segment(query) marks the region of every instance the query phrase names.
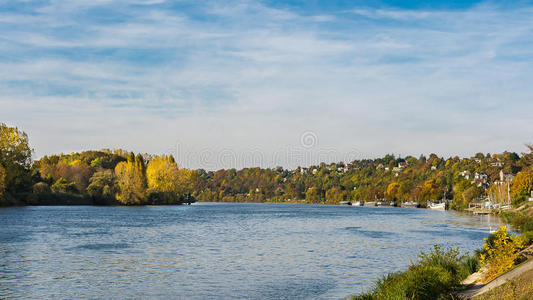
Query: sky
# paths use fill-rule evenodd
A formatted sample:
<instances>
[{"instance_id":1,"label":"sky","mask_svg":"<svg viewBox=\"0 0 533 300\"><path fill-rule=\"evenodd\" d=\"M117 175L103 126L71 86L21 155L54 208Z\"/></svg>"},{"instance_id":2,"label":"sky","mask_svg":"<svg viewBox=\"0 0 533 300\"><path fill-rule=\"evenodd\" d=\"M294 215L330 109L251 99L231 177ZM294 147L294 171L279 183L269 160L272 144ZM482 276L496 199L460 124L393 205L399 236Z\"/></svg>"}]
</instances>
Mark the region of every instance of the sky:
<instances>
[{"instance_id":1,"label":"sky","mask_svg":"<svg viewBox=\"0 0 533 300\"><path fill-rule=\"evenodd\" d=\"M120 148L142 153L173 154L181 167L206 169L280 166L291 168L318 163L380 157L388 153L402 156L435 153L441 156L471 156L478 152L526 151L524 144L533 141L533 3L528 1L317 1L270 1L266 0L190 1L139 0L135 1L80 0L72 1L0 1L0 121L28 132L35 159L48 154L107 148Z\"/></svg>"}]
</instances>

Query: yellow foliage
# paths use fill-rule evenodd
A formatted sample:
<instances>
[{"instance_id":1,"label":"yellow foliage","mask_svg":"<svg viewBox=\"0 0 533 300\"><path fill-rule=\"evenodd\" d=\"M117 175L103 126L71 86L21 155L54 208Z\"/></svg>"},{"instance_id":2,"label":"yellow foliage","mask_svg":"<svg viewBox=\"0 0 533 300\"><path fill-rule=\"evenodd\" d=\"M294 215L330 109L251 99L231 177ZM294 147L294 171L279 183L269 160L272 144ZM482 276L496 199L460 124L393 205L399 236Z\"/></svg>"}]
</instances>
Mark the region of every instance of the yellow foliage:
<instances>
[{"instance_id":1,"label":"yellow foliage","mask_svg":"<svg viewBox=\"0 0 533 300\"><path fill-rule=\"evenodd\" d=\"M179 169L177 164L172 157L163 155L154 158L148 165L146 173L149 191L159 193L167 193L172 195L177 198L179 198L191 193L195 182L195 172L190 170Z\"/></svg>"},{"instance_id":2,"label":"yellow foliage","mask_svg":"<svg viewBox=\"0 0 533 300\"><path fill-rule=\"evenodd\" d=\"M119 193L117 193L116 198L118 201L124 204L141 204L144 199L145 195L146 183L145 177L142 166L134 162L120 162L115 168L115 174L117 178L117 183L119 187Z\"/></svg>"},{"instance_id":3,"label":"yellow foliage","mask_svg":"<svg viewBox=\"0 0 533 300\"><path fill-rule=\"evenodd\" d=\"M69 163L69 165L74 166L83 166L84 164L81 160L77 159Z\"/></svg>"},{"instance_id":4,"label":"yellow foliage","mask_svg":"<svg viewBox=\"0 0 533 300\"><path fill-rule=\"evenodd\" d=\"M485 282L487 282L495 278L501 274L509 270L513 267L516 260L518 258L519 252L523 247L525 243L524 239L522 237L515 235L509 235L506 226L502 226L499 230L494 233L491 237L485 239L485 242L483 246L484 252L480 256L480 261L482 266L487 266L487 272Z\"/></svg>"}]
</instances>

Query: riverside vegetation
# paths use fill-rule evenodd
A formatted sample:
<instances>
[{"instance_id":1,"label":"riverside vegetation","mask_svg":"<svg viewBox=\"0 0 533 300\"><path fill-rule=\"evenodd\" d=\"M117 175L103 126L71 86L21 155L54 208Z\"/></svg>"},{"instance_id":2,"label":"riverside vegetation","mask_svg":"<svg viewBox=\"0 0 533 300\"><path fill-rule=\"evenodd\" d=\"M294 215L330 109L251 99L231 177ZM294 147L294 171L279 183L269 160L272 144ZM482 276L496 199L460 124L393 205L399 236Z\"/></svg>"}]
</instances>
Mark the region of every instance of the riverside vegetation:
<instances>
[{"instance_id":1,"label":"riverside vegetation","mask_svg":"<svg viewBox=\"0 0 533 300\"><path fill-rule=\"evenodd\" d=\"M357 160L347 164L335 163L288 170L281 168L253 168L210 171L180 169L172 156L139 154L121 150L105 150L45 156L33 162L28 136L19 129L0 124L0 206L17 205L95 204L109 205L179 204L195 200L204 201L281 202L297 200L308 203L335 204L341 201L354 199L365 200L384 199L395 202L414 201L421 203L440 198L444 193L454 209L464 209L478 197L490 195L494 198L504 198L499 181L504 173L514 176L513 182L507 181L515 210L502 215L516 230L522 233L520 237L509 235L506 228L502 228L486 240L485 246L472 256L460 255L458 249L442 249L438 246L428 253L422 253L418 261L412 264L407 271L388 275L377 282L375 289L353 299L427 299L448 298L461 288L461 280L484 265L488 270L487 281L519 263L518 251L531 242L533 235L533 210L526 202L533 187L533 146L529 146L529 153L478 154L470 158L451 157L446 160L436 155L400 158L390 155L376 159Z\"/></svg>"},{"instance_id":2,"label":"riverside vegetation","mask_svg":"<svg viewBox=\"0 0 533 300\"><path fill-rule=\"evenodd\" d=\"M520 250L533 243L533 214L524 207L525 212L516 212L508 213L505 219L512 224L515 230L520 231L522 235L509 234L507 228L503 226L484 240L483 248L470 255L466 254L460 255L459 249L442 249L438 244L427 254L422 251L417 262L412 263L406 271L388 274L377 281L374 288L369 292L353 297L352 300L382 299L457 299L456 294L466 288L461 282L469 275L483 268L482 282L486 283L512 269L517 265L523 262L528 258L520 256ZM477 298L481 299L530 299L533 294L533 286L529 280L533 275L533 270L513 280L509 281L505 285Z\"/></svg>"},{"instance_id":3,"label":"riverside vegetation","mask_svg":"<svg viewBox=\"0 0 533 300\"><path fill-rule=\"evenodd\" d=\"M45 156L32 162L32 152L27 135L19 129L0 124L0 205L105 204L139 205L146 204L178 204L196 199L200 201L249 202L297 202L323 204L335 204L347 200L373 201L383 199L397 203L413 201L423 204L446 196L452 208L461 210L480 197L487 196L502 202L507 200L506 184L510 184L510 195L515 205L524 204L533 188L533 146L529 146L529 153L518 154L513 152L492 155L479 153L470 158L452 157L445 159L433 154L417 158L410 156L402 158L387 154L384 158L356 160L349 163L324 164L291 170L280 168L252 168L209 171L180 169L173 157L164 155L134 154L124 150L105 150ZM515 177L510 181L500 182L502 175L506 178Z\"/></svg>"}]
</instances>

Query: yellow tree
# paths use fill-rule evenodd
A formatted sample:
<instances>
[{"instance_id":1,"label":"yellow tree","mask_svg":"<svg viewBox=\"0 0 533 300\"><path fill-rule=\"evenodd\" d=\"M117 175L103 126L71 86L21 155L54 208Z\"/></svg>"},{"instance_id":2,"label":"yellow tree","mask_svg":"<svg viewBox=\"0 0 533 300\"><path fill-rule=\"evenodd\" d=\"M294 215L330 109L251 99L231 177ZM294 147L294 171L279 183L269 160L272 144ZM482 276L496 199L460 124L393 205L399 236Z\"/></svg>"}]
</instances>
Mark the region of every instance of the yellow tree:
<instances>
[{"instance_id":1,"label":"yellow tree","mask_svg":"<svg viewBox=\"0 0 533 300\"><path fill-rule=\"evenodd\" d=\"M148 187L148 191L153 201L167 203L169 204L178 202L191 193L195 182L195 172L191 170L179 169L177 164L172 156L163 155L156 157L148 164L146 172Z\"/></svg>"},{"instance_id":2,"label":"yellow tree","mask_svg":"<svg viewBox=\"0 0 533 300\"><path fill-rule=\"evenodd\" d=\"M396 182L393 182L388 185L386 193L388 199L391 200L396 200L398 195L400 184Z\"/></svg>"},{"instance_id":3,"label":"yellow tree","mask_svg":"<svg viewBox=\"0 0 533 300\"><path fill-rule=\"evenodd\" d=\"M129 205L142 204L145 198L146 186L146 179L143 171L143 167L140 163L131 160L129 161L119 163L115 168L115 173L119 190L116 196L116 199L123 204Z\"/></svg>"},{"instance_id":4,"label":"yellow tree","mask_svg":"<svg viewBox=\"0 0 533 300\"><path fill-rule=\"evenodd\" d=\"M525 170L520 172L519 172L513 180L511 186L511 195L514 200L518 202L525 200L533 189L533 173L529 170Z\"/></svg>"}]
</instances>

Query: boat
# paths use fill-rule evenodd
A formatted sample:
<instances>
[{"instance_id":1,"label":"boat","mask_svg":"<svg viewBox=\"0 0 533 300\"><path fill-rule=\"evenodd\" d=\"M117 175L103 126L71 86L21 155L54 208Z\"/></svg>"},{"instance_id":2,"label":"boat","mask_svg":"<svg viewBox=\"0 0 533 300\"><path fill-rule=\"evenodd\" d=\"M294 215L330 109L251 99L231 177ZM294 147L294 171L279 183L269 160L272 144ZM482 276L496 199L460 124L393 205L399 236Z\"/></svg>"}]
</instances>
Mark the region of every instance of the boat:
<instances>
[{"instance_id":1,"label":"boat","mask_svg":"<svg viewBox=\"0 0 533 300\"><path fill-rule=\"evenodd\" d=\"M429 202L427 207L430 209L434 210L445 211L446 209L446 203L443 202L439 203L435 203Z\"/></svg>"},{"instance_id":2,"label":"boat","mask_svg":"<svg viewBox=\"0 0 533 300\"><path fill-rule=\"evenodd\" d=\"M364 206L376 206L376 202L368 201L369 202L364 202Z\"/></svg>"},{"instance_id":3,"label":"boat","mask_svg":"<svg viewBox=\"0 0 533 300\"><path fill-rule=\"evenodd\" d=\"M395 203L393 202L388 202L380 201L376 203L376 206L384 207L385 206L395 206Z\"/></svg>"},{"instance_id":4,"label":"boat","mask_svg":"<svg viewBox=\"0 0 533 300\"><path fill-rule=\"evenodd\" d=\"M350 201L341 201L340 200L339 205L352 205Z\"/></svg>"},{"instance_id":5,"label":"boat","mask_svg":"<svg viewBox=\"0 0 533 300\"><path fill-rule=\"evenodd\" d=\"M362 206L365 204L361 201L354 201L350 204L353 206Z\"/></svg>"},{"instance_id":6,"label":"boat","mask_svg":"<svg viewBox=\"0 0 533 300\"><path fill-rule=\"evenodd\" d=\"M420 203L412 201L407 201L409 202L405 202L401 203L401 207L406 208L418 208L420 207Z\"/></svg>"}]
</instances>

